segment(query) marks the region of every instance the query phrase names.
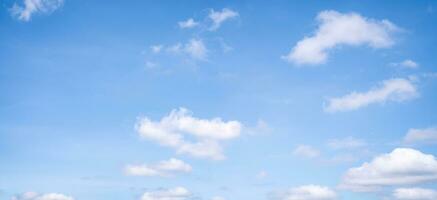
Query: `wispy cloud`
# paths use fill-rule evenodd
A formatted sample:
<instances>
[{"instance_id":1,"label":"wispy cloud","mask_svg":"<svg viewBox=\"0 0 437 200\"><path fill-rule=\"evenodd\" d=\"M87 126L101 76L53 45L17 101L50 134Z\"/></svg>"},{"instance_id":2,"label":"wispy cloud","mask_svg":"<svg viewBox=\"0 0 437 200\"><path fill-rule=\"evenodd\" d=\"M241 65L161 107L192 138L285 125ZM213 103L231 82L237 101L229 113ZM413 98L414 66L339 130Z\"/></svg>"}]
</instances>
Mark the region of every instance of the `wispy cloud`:
<instances>
[{"instance_id":1,"label":"wispy cloud","mask_svg":"<svg viewBox=\"0 0 437 200\"><path fill-rule=\"evenodd\" d=\"M10 199L13 200L74 200L74 198L73 197L58 193L54 193L40 194L33 192L26 192L22 194L17 196L14 196Z\"/></svg>"},{"instance_id":2,"label":"wispy cloud","mask_svg":"<svg viewBox=\"0 0 437 200\"><path fill-rule=\"evenodd\" d=\"M190 165L180 160L173 158L172 158L168 160L164 160L154 164L132 165L128 165L125 167L125 171L126 175L135 176L161 176L166 177L174 175L174 173L186 173L191 172L192 168Z\"/></svg>"},{"instance_id":3,"label":"wispy cloud","mask_svg":"<svg viewBox=\"0 0 437 200\"><path fill-rule=\"evenodd\" d=\"M372 104L377 103L383 103L389 101L401 102L407 100L417 97L418 93L416 87L411 80L399 78L384 80L379 86L370 90L366 92L353 92L345 96L336 98L332 98L328 99L327 105L323 108L327 112L331 112L348 111L355 110L362 107Z\"/></svg>"},{"instance_id":4,"label":"wispy cloud","mask_svg":"<svg viewBox=\"0 0 437 200\"><path fill-rule=\"evenodd\" d=\"M173 188L156 190L152 191L145 192L141 197L141 200L184 200L189 199L192 195L190 191L183 187L175 187Z\"/></svg>"},{"instance_id":5,"label":"wispy cloud","mask_svg":"<svg viewBox=\"0 0 437 200\"><path fill-rule=\"evenodd\" d=\"M397 200L433 200L437 199L437 191L432 189L421 188L417 187L413 187L411 188L398 188L393 191L393 197Z\"/></svg>"},{"instance_id":6,"label":"wispy cloud","mask_svg":"<svg viewBox=\"0 0 437 200\"><path fill-rule=\"evenodd\" d=\"M30 21L33 14L38 13L50 13L56 10L62 6L64 1L65 0L24 0L22 4L22 5L15 3L11 9L10 10L13 16L22 21Z\"/></svg>"},{"instance_id":7,"label":"wispy cloud","mask_svg":"<svg viewBox=\"0 0 437 200\"><path fill-rule=\"evenodd\" d=\"M183 29L193 28L199 25L200 24L193 19L194 18L190 18L185 21L182 21L178 22L179 27Z\"/></svg>"},{"instance_id":8,"label":"wispy cloud","mask_svg":"<svg viewBox=\"0 0 437 200\"><path fill-rule=\"evenodd\" d=\"M398 66L400 67L414 69L419 67L419 64L416 62L412 60L408 59L405 60L401 62L398 62L390 63L390 66L396 66L394 67Z\"/></svg>"},{"instance_id":9,"label":"wispy cloud","mask_svg":"<svg viewBox=\"0 0 437 200\"><path fill-rule=\"evenodd\" d=\"M233 10L226 8L224 8L220 11L216 11L212 9L211 9L209 14L208 16L211 21L212 19L212 24L210 28L209 29L210 31L214 31L218 29L225 21L235 18L239 16L239 13Z\"/></svg>"},{"instance_id":10,"label":"wispy cloud","mask_svg":"<svg viewBox=\"0 0 437 200\"><path fill-rule=\"evenodd\" d=\"M350 149L362 147L367 145L365 141L363 140L351 137L345 137L347 138L336 139L332 139L327 142L327 145L332 148L335 149Z\"/></svg>"},{"instance_id":11,"label":"wispy cloud","mask_svg":"<svg viewBox=\"0 0 437 200\"><path fill-rule=\"evenodd\" d=\"M300 186L291 188L286 191L282 192L279 193L277 199L282 200L333 200L337 199L337 195L336 192L329 188L324 186L314 185L304 185Z\"/></svg>"},{"instance_id":12,"label":"wispy cloud","mask_svg":"<svg viewBox=\"0 0 437 200\"><path fill-rule=\"evenodd\" d=\"M431 128L419 129L409 129L407 133L404 138L404 142L407 143L428 143L433 144L437 143L437 128L435 127L429 127Z\"/></svg>"},{"instance_id":13,"label":"wispy cloud","mask_svg":"<svg viewBox=\"0 0 437 200\"><path fill-rule=\"evenodd\" d=\"M292 153L296 156L304 157L307 158L311 158L318 157L320 155L320 151L317 149L311 146L307 145L298 145L293 151Z\"/></svg>"}]
</instances>

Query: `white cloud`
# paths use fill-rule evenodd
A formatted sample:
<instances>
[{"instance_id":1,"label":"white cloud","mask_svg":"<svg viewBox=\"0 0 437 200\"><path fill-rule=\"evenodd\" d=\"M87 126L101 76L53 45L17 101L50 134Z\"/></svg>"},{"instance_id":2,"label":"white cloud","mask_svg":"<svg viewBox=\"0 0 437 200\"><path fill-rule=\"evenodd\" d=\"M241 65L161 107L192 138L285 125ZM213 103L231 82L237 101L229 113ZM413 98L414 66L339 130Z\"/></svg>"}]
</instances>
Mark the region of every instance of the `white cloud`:
<instances>
[{"instance_id":1,"label":"white cloud","mask_svg":"<svg viewBox=\"0 0 437 200\"><path fill-rule=\"evenodd\" d=\"M223 8L222 11L215 11L212 9L209 14L208 17L212 20L213 24L212 25L209 29L210 31L214 31L218 29L221 25L224 22L230 19L235 18L239 16L239 13L230 9L226 8Z\"/></svg>"},{"instance_id":2,"label":"white cloud","mask_svg":"<svg viewBox=\"0 0 437 200\"><path fill-rule=\"evenodd\" d=\"M410 68L413 69L419 67L419 64L412 60L408 59L401 62L397 63L390 63L391 66L398 66L406 68Z\"/></svg>"},{"instance_id":3,"label":"white cloud","mask_svg":"<svg viewBox=\"0 0 437 200\"><path fill-rule=\"evenodd\" d=\"M167 50L168 52L178 54L185 54L194 59L199 60L205 60L207 57L208 50L206 46L202 40L198 39L191 39L191 40L184 44L178 43L174 45L168 47Z\"/></svg>"},{"instance_id":4,"label":"white cloud","mask_svg":"<svg viewBox=\"0 0 437 200\"><path fill-rule=\"evenodd\" d=\"M130 165L126 166L125 171L126 175L139 176L170 176L174 174L172 173L186 173L191 172L192 168L190 165L180 160L173 158L172 158L168 160L161 161L157 163L149 165L145 164L141 165Z\"/></svg>"},{"instance_id":5,"label":"white cloud","mask_svg":"<svg viewBox=\"0 0 437 200\"><path fill-rule=\"evenodd\" d=\"M279 196L281 200L333 200L337 198L336 192L326 187L315 185L304 185L297 187L291 188L283 194Z\"/></svg>"},{"instance_id":6,"label":"white cloud","mask_svg":"<svg viewBox=\"0 0 437 200\"><path fill-rule=\"evenodd\" d=\"M421 188L414 187L416 188L400 188L396 189L393 193L393 197L398 200L433 200L437 199L437 192L436 190Z\"/></svg>"},{"instance_id":7,"label":"white cloud","mask_svg":"<svg viewBox=\"0 0 437 200\"><path fill-rule=\"evenodd\" d=\"M150 61L146 61L145 64L146 68L151 69L157 68L158 66L158 64L154 62Z\"/></svg>"},{"instance_id":8,"label":"white cloud","mask_svg":"<svg viewBox=\"0 0 437 200\"><path fill-rule=\"evenodd\" d=\"M367 145L365 141L360 139L358 139L351 137L345 137L347 138L337 139L333 139L328 141L327 145L332 148L335 149L350 149L362 147Z\"/></svg>"},{"instance_id":9,"label":"white cloud","mask_svg":"<svg viewBox=\"0 0 437 200\"><path fill-rule=\"evenodd\" d=\"M192 195L190 191L183 187L174 187L176 188L164 189L146 192L142 195L141 200L185 200L189 198Z\"/></svg>"},{"instance_id":10,"label":"white cloud","mask_svg":"<svg viewBox=\"0 0 437 200\"><path fill-rule=\"evenodd\" d=\"M345 96L341 97L328 99L328 105L323 108L327 112L350 111L375 103L384 103L388 101L392 101L401 102L407 100L412 99L418 96L418 93L416 87L411 80L399 78L384 80L379 86L370 90L366 92L353 92Z\"/></svg>"},{"instance_id":11,"label":"white cloud","mask_svg":"<svg viewBox=\"0 0 437 200\"><path fill-rule=\"evenodd\" d=\"M192 28L197 26L200 24L197 22L193 20L195 19L190 18L185 21L182 21L178 22L179 27L183 29L190 28Z\"/></svg>"},{"instance_id":12,"label":"white cloud","mask_svg":"<svg viewBox=\"0 0 437 200\"><path fill-rule=\"evenodd\" d=\"M63 194L55 193L40 194L33 192L28 192L21 194L22 195L12 197L12 200L74 200L74 198Z\"/></svg>"},{"instance_id":13,"label":"white cloud","mask_svg":"<svg viewBox=\"0 0 437 200\"><path fill-rule=\"evenodd\" d=\"M392 38L391 33L398 29L394 24L387 20L376 20L366 18L356 13L340 13L336 11L329 10L320 12L317 17L317 21L319 22L319 26L314 35L310 37L306 37L298 42L296 44L288 55L282 57L284 60L298 64L320 64L326 62L328 55L328 51L336 47L336 46L345 45L354 46L367 45L373 48L383 48L390 47L394 43Z\"/></svg>"},{"instance_id":14,"label":"white cloud","mask_svg":"<svg viewBox=\"0 0 437 200\"><path fill-rule=\"evenodd\" d=\"M219 160L224 158L220 141L233 139L239 136L243 125L237 121L230 121L224 122L221 118L205 119L201 119L193 117L191 112L184 108L179 108L181 109L174 110L167 116L163 117L160 121L153 121L146 117L142 118L137 124L136 127L141 137L154 141L161 145L171 147L176 149L177 153L185 153L197 157L214 159ZM190 141L184 136L192 136L194 141Z\"/></svg>"},{"instance_id":15,"label":"white cloud","mask_svg":"<svg viewBox=\"0 0 437 200\"><path fill-rule=\"evenodd\" d=\"M162 45L153 45L150 47L153 53L158 53L162 51L160 50L162 50L164 46Z\"/></svg>"},{"instance_id":16,"label":"white cloud","mask_svg":"<svg viewBox=\"0 0 437 200\"><path fill-rule=\"evenodd\" d=\"M207 54L207 49L202 40L196 39L191 39L185 46L185 52L195 59L203 60L206 58Z\"/></svg>"},{"instance_id":17,"label":"white cloud","mask_svg":"<svg viewBox=\"0 0 437 200\"><path fill-rule=\"evenodd\" d=\"M418 129L411 129L409 130L404 138L404 142L409 143L437 143L437 128L435 127L430 127L432 128Z\"/></svg>"},{"instance_id":18,"label":"white cloud","mask_svg":"<svg viewBox=\"0 0 437 200\"><path fill-rule=\"evenodd\" d=\"M294 155L309 158L313 158L319 156L320 154L319 150L318 150L311 146L307 145L298 145L293 151L293 153Z\"/></svg>"},{"instance_id":19,"label":"white cloud","mask_svg":"<svg viewBox=\"0 0 437 200\"><path fill-rule=\"evenodd\" d=\"M377 156L370 162L366 162L359 167L349 169L345 174L340 185L340 188L349 189L355 191L373 191L378 189L383 186L405 185L410 184L414 184L437 180L437 161L433 155L427 154L421 152L410 148L396 148L390 153Z\"/></svg>"},{"instance_id":20,"label":"white cloud","mask_svg":"<svg viewBox=\"0 0 437 200\"><path fill-rule=\"evenodd\" d=\"M62 0L24 0L22 5L21 6L16 3L13 6L10 10L11 10L12 15L16 16L19 20L26 21L30 21L31 18L34 13L49 13L54 11L60 7L61 7L64 1Z\"/></svg>"}]
</instances>

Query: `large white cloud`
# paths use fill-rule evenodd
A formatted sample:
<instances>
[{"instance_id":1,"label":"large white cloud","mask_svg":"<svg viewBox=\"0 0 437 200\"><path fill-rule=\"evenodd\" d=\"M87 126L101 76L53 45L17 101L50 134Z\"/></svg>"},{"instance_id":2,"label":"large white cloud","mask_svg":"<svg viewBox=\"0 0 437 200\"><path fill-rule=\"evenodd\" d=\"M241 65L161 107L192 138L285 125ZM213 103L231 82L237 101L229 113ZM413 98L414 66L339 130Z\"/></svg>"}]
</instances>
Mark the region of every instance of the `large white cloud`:
<instances>
[{"instance_id":1,"label":"large white cloud","mask_svg":"<svg viewBox=\"0 0 437 200\"><path fill-rule=\"evenodd\" d=\"M175 173L186 173L191 172L192 168L190 165L180 160L173 158L172 158L168 160L164 160L154 164L132 165L127 165L125 168L125 172L127 175L136 176L170 176L174 174Z\"/></svg>"},{"instance_id":2,"label":"large white cloud","mask_svg":"<svg viewBox=\"0 0 437 200\"><path fill-rule=\"evenodd\" d=\"M239 136L243 125L237 121L224 121L220 118L206 119L201 119L193 117L191 112L183 107L170 112L168 116L163 117L160 121L154 121L146 117L142 118L137 124L136 127L141 137L156 142L161 145L175 148L178 153L185 153L197 157L215 159L217 160L225 158L222 151L221 141L233 139ZM188 136L192 137L193 140L188 140Z\"/></svg>"},{"instance_id":3,"label":"large white cloud","mask_svg":"<svg viewBox=\"0 0 437 200\"><path fill-rule=\"evenodd\" d=\"M12 197L12 200L74 200L74 198L63 194L55 193L40 194L33 192L26 192L22 194L17 196Z\"/></svg>"},{"instance_id":4,"label":"large white cloud","mask_svg":"<svg viewBox=\"0 0 437 200\"><path fill-rule=\"evenodd\" d=\"M436 200L437 198L437 191L432 189L419 188L415 187L413 188L400 188L396 189L393 193L393 197L398 200Z\"/></svg>"},{"instance_id":5,"label":"large white cloud","mask_svg":"<svg viewBox=\"0 0 437 200\"><path fill-rule=\"evenodd\" d=\"M387 20L376 20L366 18L356 13L340 13L336 11L329 10L320 12L316 18L319 24L318 28L313 36L305 38L297 42L289 54L282 57L287 61L299 64L317 64L324 63L328 56L328 51L339 45L348 45L352 46L367 45L373 48L384 48L392 46L393 40L391 33L398 29L394 24Z\"/></svg>"},{"instance_id":6,"label":"large white cloud","mask_svg":"<svg viewBox=\"0 0 437 200\"><path fill-rule=\"evenodd\" d=\"M283 200L333 200L337 198L336 192L332 190L327 187L315 185L305 185L297 187L291 188L282 194L280 195L280 199Z\"/></svg>"},{"instance_id":7,"label":"large white cloud","mask_svg":"<svg viewBox=\"0 0 437 200\"><path fill-rule=\"evenodd\" d=\"M185 200L189 198L192 195L190 191L183 187L176 187L174 188L164 189L153 191L145 192L142 196L140 200Z\"/></svg>"},{"instance_id":8,"label":"large white cloud","mask_svg":"<svg viewBox=\"0 0 437 200\"><path fill-rule=\"evenodd\" d=\"M437 128L435 127L429 127L431 128L419 129L412 129L408 130L408 131L405 137L404 136L404 141L407 143L437 143Z\"/></svg>"},{"instance_id":9,"label":"large white cloud","mask_svg":"<svg viewBox=\"0 0 437 200\"><path fill-rule=\"evenodd\" d=\"M21 6L15 3L11 9L12 14L18 18L20 20L25 21L29 21L34 13L48 13L52 12L62 6L64 0L24 0L22 5Z\"/></svg>"},{"instance_id":10,"label":"large white cloud","mask_svg":"<svg viewBox=\"0 0 437 200\"><path fill-rule=\"evenodd\" d=\"M359 167L349 169L343 177L340 187L346 189L350 189L356 191L373 191L379 189L384 186L404 185L421 183L437 180L437 161L433 155L423 153L417 150L409 148L396 148L390 153L377 156L370 162L366 162Z\"/></svg>"},{"instance_id":11,"label":"large white cloud","mask_svg":"<svg viewBox=\"0 0 437 200\"><path fill-rule=\"evenodd\" d=\"M366 92L353 92L347 95L341 97L333 98L328 99L327 105L323 108L327 112L350 111L366 106L370 104L379 103L383 103L389 101L401 102L407 100L414 98L418 96L417 88L416 87L411 80L407 79L397 78L385 80L377 87L370 90Z\"/></svg>"},{"instance_id":12,"label":"large white cloud","mask_svg":"<svg viewBox=\"0 0 437 200\"><path fill-rule=\"evenodd\" d=\"M224 22L233 18L235 18L239 16L239 13L233 10L226 8L224 8L220 11L215 11L212 9L209 14L208 16L212 21L213 24L212 25L209 30L214 31L218 29L221 25Z\"/></svg>"}]
</instances>

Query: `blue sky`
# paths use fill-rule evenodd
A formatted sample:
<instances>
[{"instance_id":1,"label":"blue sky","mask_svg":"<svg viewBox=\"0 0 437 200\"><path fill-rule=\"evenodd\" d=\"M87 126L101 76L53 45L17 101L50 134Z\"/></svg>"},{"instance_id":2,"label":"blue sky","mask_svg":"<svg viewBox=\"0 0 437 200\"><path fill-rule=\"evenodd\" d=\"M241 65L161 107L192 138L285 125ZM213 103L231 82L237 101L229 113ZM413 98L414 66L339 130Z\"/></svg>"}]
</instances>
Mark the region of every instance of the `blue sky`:
<instances>
[{"instance_id":1,"label":"blue sky","mask_svg":"<svg viewBox=\"0 0 437 200\"><path fill-rule=\"evenodd\" d=\"M135 1L33 0L2 0L0 4L0 140L0 199L23 200L129 200L231 200L235 199L270 200L374 200L424 200L437 199L437 106L437 57L437 1L269 1Z\"/></svg>"}]
</instances>

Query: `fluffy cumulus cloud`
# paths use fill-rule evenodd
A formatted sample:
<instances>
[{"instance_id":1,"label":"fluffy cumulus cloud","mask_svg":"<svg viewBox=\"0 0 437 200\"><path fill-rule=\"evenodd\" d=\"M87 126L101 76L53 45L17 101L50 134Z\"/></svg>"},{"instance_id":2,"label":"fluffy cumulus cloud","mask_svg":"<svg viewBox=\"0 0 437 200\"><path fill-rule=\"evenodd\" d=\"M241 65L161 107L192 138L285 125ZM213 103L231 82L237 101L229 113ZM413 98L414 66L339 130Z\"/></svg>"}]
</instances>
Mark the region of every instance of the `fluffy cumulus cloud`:
<instances>
[{"instance_id":1,"label":"fluffy cumulus cloud","mask_svg":"<svg viewBox=\"0 0 437 200\"><path fill-rule=\"evenodd\" d=\"M379 103L384 103L390 101L400 102L412 99L418 96L417 88L416 87L411 80L407 79L399 78L384 80L379 86L372 89L366 92L353 92L347 95L341 97L328 99L327 105L323 108L327 112L350 111L366 106L370 104Z\"/></svg>"},{"instance_id":2,"label":"fluffy cumulus cloud","mask_svg":"<svg viewBox=\"0 0 437 200\"><path fill-rule=\"evenodd\" d=\"M430 127L432 128L418 129L411 129L409 130L404 138L404 142L409 143L433 143L433 144L437 143L437 128L435 127Z\"/></svg>"},{"instance_id":3,"label":"fluffy cumulus cloud","mask_svg":"<svg viewBox=\"0 0 437 200\"><path fill-rule=\"evenodd\" d=\"M190 191L183 187L177 187L173 188L151 191L146 192L141 196L141 200L185 200L191 197L191 195L192 195Z\"/></svg>"},{"instance_id":4,"label":"fluffy cumulus cloud","mask_svg":"<svg viewBox=\"0 0 437 200\"><path fill-rule=\"evenodd\" d=\"M355 191L373 191L379 189L384 186L389 186L414 184L432 181L437 181L437 161L433 155L423 153L414 149L406 148L397 148L390 153L377 156L371 162L367 162L358 167L349 169L345 174L340 185L340 188L349 189Z\"/></svg>"},{"instance_id":5,"label":"fluffy cumulus cloud","mask_svg":"<svg viewBox=\"0 0 437 200\"><path fill-rule=\"evenodd\" d=\"M186 21L182 21L178 22L179 27L183 29L193 28L199 25L199 23L193 20L195 19L192 18L187 19Z\"/></svg>"},{"instance_id":6,"label":"fluffy cumulus cloud","mask_svg":"<svg viewBox=\"0 0 437 200\"><path fill-rule=\"evenodd\" d=\"M437 199L437 191L432 189L419 188L415 187L416 188L399 188L393 191L393 197L398 200L433 200Z\"/></svg>"},{"instance_id":7,"label":"fluffy cumulus cloud","mask_svg":"<svg viewBox=\"0 0 437 200\"><path fill-rule=\"evenodd\" d=\"M313 158L319 156L320 154L319 150L311 146L307 145L298 145L293 151L292 153L296 156L298 156L308 158Z\"/></svg>"},{"instance_id":8,"label":"fluffy cumulus cloud","mask_svg":"<svg viewBox=\"0 0 437 200\"><path fill-rule=\"evenodd\" d=\"M12 15L14 15L18 19L24 21L29 21L34 13L48 13L52 12L61 7L64 1L62 0L24 0L22 4L19 4L15 3L11 9L10 8Z\"/></svg>"},{"instance_id":9,"label":"fluffy cumulus cloud","mask_svg":"<svg viewBox=\"0 0 437 200\"><path fill-rule=\"evenodd\" d=\"M169 115L165 116L160 121L154 121L146 117L143 118L137 123L136 128L141 137L155 142L161 145L171 147L176 149L177 153L188 154L196 157L213 159L217 160L224 159L225 157L222 150L221 141L233 139L239 136L243 125L237 121L224 121L220 118L206 119L201 119L193 117L191 112L184 108L172 110Z\"/></svg>"},{"instance_id":10,"label":"fluffy cumulus cloud","mask_svg":"<svg viewBox=\"0 0 437 200\"><path fill-rule=\"evenodd\" d=\"M280 195L279 199L284 200L333 200L337 199L337 196L335 192L327 187L315 185L304 185L297 187L291 188Z\"/></svg>"},{"instance_id":11,"label":"fluffy cumulus cloud","mask_svg":"<svg viewBox=\"0 0 437 200\"><path fill-rule=\"evenodd\" d=\"M405 60L401 62L395 63L390 63L391 66L397 66L407 68L413 69L419 67L419 64L412 60L408 59Z\"/></svg>"},{"instance_id":12,"label":"fluffy cumulus cloud","mask_svg":"<svg viewBox=\"0 0 437 200\"><path fill-rule=\"evenodd\" d=\"M283 59L290 62L298 64L320 64L325 62L328 56L329 50L341 45L357 46L362 45L367 45L373 48L385 48L393 45L392 33L398 29L394 24L387 20L376 20L366 18L356 13L340 13L336 11L329 10L320 12L316 18L319 24L318 28L313 36L307 37L297 42L288 55L283 56Z\"/></svg>"},{"instance_id":13,"label":"fluffy cumulus cloud","mask_svg":"<svg viewBox=\"0 0 437 200\"><path fill-rule=\"evenodd\" d=\"M212 23L211 28L210 26L209 30L214 31L218 29L221 25L224 22L231 19L235 18L239 16L239 13L230 9L226 8L225 8L220 11L215 11L212 9L209 14L208 16Z\"/></svg>"},{"instance_id":14,"label":"fluffy cumulus cloud","mask_svg":"<svg viewBox=\"0 0 437 200\"><path fill-rule=\"evenodd\" d=\"M362 147L367 145L365 141L360 139L358 139L351 137L345 137L347 138L335 139L329 140L327 144L330 147L334 149L350 149Z\"/></svg>"},{"instance_id":15,"label":"fluffy cumulus cloud","mask_svg":"<svg viewBox=\"0 0 437 200\"><path fill-rule=\"evenodd\" d=\"M20 195L12 197L11 200L74 200L74 198L63 194L55 193L40 194L33 192L27 192Z\"/></svg>"},{"instance_id":16,"label":"fluffy cumulus cloud","mask_svg":"<svg viewBox=\"0 0 437 200\"><path fill-rule=\"evenodd\" d=\"M154 164L132 165L127 165L125 168L125 172L127 175L136 176L165 176L165 177L173 175L175 173L186 173L191 172L192 168L190 165L180 160L174 158L170 158L172 159L161 161L159 162Z\"/></svg>"}]
</instances>

